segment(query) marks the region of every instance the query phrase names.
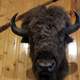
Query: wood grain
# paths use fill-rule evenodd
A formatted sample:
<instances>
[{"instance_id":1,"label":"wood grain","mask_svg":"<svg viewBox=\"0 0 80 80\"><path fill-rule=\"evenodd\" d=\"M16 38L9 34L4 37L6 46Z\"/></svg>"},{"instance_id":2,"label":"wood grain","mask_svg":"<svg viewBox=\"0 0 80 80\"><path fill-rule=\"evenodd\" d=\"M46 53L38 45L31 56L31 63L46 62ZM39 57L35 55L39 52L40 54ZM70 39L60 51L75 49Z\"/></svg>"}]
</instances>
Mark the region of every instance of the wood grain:
<instances>
[{"instance_id":1,"label":"wood grain","mask_svg":"<svg viewBox=\"0 0 80 80\"><path fill-rule=\"evenodd\" d=\"M36 80L33 73L32 72L31 66L32 67L31 61L29 57L28 49L25 48L27 48L27 44L24 44L20 43L21 38L13 33L12 33L10 28L7 29L7 30L1 33L0 34L0 80ZM26 12L32 8L36 6L44 3L49 0L7 0L3 1L5 0L0 0L0 25L2 25L10 21L11 17L17 12L19 12L19 14L25 13ZM77 52L77 57L74 61L67 53L70 68L69 70L69 74L66 78L65 80L80 80L80 30L75 33L71 34L72 38L73 37L77 44L77 48L78 54ZM66 11L67 10L69 13L71 6L71 0L59 0L59 1L52 4L49 6L53 6L55 5L64 7ZM17 25L20 25L21 23L22 22L18 22Z\"/></svg>"}]
</instances>

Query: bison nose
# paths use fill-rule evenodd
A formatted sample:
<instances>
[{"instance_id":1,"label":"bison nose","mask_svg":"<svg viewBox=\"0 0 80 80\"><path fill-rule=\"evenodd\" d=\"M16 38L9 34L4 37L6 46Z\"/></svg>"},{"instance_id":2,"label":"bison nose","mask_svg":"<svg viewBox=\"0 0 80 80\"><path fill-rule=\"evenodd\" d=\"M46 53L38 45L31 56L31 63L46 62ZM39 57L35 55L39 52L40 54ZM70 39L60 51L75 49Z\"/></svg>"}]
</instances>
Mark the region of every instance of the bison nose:
<instances>
[{"instance_id":1,"label":"bison nose","mask_svg":"<svg viewBox=\"0 0 80 80\"><path fill-rule=\"evenodd\" d=\"M53 59L52 61L39 61L38 66L37 64L37 69L40 71L45 71L52 72L54 69L56 65L56 63Z\"/></svg>"}]
</instances>

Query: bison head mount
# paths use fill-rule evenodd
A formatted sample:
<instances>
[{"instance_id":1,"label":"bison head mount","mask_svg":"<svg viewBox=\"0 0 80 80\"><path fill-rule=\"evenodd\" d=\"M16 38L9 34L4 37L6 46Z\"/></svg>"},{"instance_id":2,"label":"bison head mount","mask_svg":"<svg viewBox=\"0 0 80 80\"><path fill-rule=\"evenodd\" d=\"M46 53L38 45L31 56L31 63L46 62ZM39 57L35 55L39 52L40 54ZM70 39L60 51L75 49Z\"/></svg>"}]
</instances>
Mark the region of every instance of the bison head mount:
<instances>
[{"instance_id":1,"label":"bison head mount","mask_svg":"<svg viewBox=\"0 0 80 80\"><path fill-rule=\"evenodd\" d=\"M29 11L26 15L23 20L22 27L20 28L17 27L15 21L15 17L16 19L17 14L14 15L11 20L11 26L12 32L13 32L17 35L22 37L22 42L29 43L30 45L30 58L31 56L33 66L32 67L33 71L37 77L37 79L42 80L63 80L64 76L67 74L68 70L68 65L65 52L66 46L67 44L73 40L69 35L70 34L79 29L79 26L80 22L78 14L75 12L74 12L76 16L76 23L71 25L70 18L67 13L63 8L59 7L50 7L48 8L44 6L40 6L35 8L34 8Z\"/></svg>"}]
</instances>

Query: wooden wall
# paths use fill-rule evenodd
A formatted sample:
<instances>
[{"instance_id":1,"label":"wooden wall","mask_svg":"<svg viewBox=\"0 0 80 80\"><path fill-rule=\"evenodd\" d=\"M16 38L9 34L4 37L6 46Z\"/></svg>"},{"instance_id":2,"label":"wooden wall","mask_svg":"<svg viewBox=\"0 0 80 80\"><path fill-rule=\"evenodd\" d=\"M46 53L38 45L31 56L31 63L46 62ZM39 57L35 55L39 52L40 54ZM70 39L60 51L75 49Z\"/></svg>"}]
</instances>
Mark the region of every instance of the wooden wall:
<instances>
[{"instance_id":1,"label":"wooden wall","mask_svg":"<svg viewBox=\"0 0 80 80\"><path fill-rule=\"evenodd\" d=\"M28 44L24 44L20 43L21 38L13 33L12 33L10 28L4 31L5 32L0 33L0 80L35 80L33 73L32 75L31 67L31 63L27 50L28 52L27 45ZM36 6L44 3L49 0L7 0L3 1L5 0L0 0L0 25L2 25L10 21L11 17L17 12L19 12L19 14L21 14ZM68 55L69 64L71 62L73 63L71 64L70 65L70 73L67 77L66 80L80 80L80 30L79 30L75 33L74 33L71 35L75 40L77 44L77 48L78 54L77 52L77 57L74 61L73 58ZM52 4L52 6L55 5L61 6L65 8L68 11L70 11L71 5L71 0L60 0L57 2ZM20 25L21 23L21 21L17 22L17 25Z\"/></svg>"}]
</instances>

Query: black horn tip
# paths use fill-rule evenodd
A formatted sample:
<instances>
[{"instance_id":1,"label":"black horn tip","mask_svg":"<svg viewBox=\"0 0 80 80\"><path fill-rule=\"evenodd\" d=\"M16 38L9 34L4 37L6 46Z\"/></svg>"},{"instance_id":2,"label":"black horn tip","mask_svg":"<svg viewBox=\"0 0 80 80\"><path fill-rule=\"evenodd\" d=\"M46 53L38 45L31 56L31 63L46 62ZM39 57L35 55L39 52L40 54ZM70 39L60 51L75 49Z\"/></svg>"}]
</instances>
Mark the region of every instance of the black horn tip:
<instances>
[{"instance_id":1,"label":"black horn tip","mask_svg":"<svg viewBox=\"0 0 80 80\"><path fill-rule=\"evenodd\" d=\"M79 23L80 24L79 14L75 11L73 11L76 17L75 25L77 23Z\"/></svg>"},{"instance_id":2,"label":"black horn tip","mask_svg":"<svg viewBox=\"0 0 80 80\"><path fill-rule=\"evenodd\" d=\"M76 18L76 20L74 24L67 28L66 32L69 34L70 34L77 31L79 28L80 30L80 17L78 13L74 10L75 11L73 11Z\"/></svg>"},{"instance_id":3,"label":"black horn tip","mask_svg":"<svg viewBox=\"0 0 80 80\"><path fill-rule=\"evenodd\" d=\"M17 12L12 18L13 19L10 19L14 21L16 17L18 14Z\"/></svg>"},{"instance_id":4,"label":"black horn tip","mask_svg":"<svg viewBox=\"0 0 80 80\"><path fill-rule=\"evenodd\" d=\"M10 25L11 25L15 24L15 20L17 15L19 14L17 12L11 19Z\"/></svg>"},{"instance_id":5,"label":"black horn tip","mask_svg":"<svg viewBox=\"0 0 80 80\"><path fill-rule=\"evenodd\" d=\"M14 16L15 18L18 14L18 11Z\"/></svg>"}]
</instances>

